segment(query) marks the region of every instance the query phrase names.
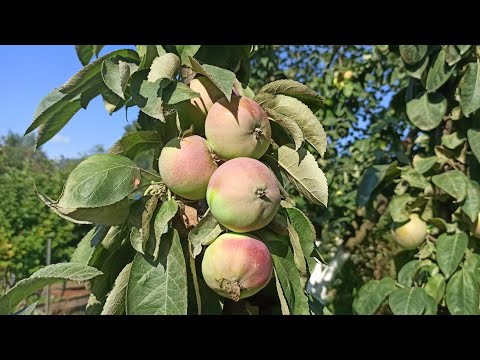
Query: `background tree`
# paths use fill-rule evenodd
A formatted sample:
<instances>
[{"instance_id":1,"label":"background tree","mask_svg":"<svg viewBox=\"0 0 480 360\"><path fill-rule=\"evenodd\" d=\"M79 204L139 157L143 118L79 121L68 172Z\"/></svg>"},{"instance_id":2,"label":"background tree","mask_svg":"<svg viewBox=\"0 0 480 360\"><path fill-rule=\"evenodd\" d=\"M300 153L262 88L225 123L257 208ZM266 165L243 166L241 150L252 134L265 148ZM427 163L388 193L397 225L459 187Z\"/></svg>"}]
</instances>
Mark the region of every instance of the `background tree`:
<instances>
[{"instance_id":1,"label":"background tree","mask_svg":"<svg viewBox=\"0 0 480 360\"><path fill-rule=\"evenodd\" d=\"M393 108L409 120L408 129L411 139L407 145L407 160L402 164L391 163L367 170L359 186L359 202L370 210L378 197L383 196L389 200L387 211L388 220L392 221L393 239L404 248L394 258L398 272L393 276L367 282L359 291L353 304L355 313L374 313L381 307L395 314L479 314L480 291L479 286L480 273L477 224L480 210L479 175L479 125L478 118L480 103L478 68L478 46L466 45L447 45L437 46L415 45L384 48L384 53L395 56L402 61L409 77L403 101ZM405 241L411 242L416 239L422 240L421 246L411 249Z\"/></svg>"},{"instance_id":2,"label":"background tree","mask_svg":"<svg viewBox=\"0 0 480 360\"><path fill-rule=\"evenodd\" d=\"M0 139L0 274L2 274L1 286L2 292L15 282L27 277L40 268L45 264L46 242L48 238L52 238L52 262L66 262L71 256L76 245L89 229L85 226L73 224L59 217L50 211L39 199L35 191L35 186L41 191L50 196L56 195L62 188L63 184L71 170L81 160L62 161L61 165L48 159L43 151L34 149L35 139L32 135L25 137L11 133Z\"/></svg>"}]
</instances>

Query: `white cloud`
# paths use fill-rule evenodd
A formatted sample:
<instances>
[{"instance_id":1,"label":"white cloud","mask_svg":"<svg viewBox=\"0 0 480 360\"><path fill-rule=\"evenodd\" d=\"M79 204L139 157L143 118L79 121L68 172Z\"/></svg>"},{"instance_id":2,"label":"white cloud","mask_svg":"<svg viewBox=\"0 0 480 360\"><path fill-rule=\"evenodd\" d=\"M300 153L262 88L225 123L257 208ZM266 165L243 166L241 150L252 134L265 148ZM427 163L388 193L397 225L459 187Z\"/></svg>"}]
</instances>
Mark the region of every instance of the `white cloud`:
<instances>
[{"instance_id":1,"label":"white cloud","mask_svg":"<svg viewBox=\"0 0 480 360\"><path fill-rule=\"evenodd\" d=\"M51 141L55 143L60 143L65 144L70 143L70 138L59 134L57 134L49 141Z\"/></svg>"}]
</instances>

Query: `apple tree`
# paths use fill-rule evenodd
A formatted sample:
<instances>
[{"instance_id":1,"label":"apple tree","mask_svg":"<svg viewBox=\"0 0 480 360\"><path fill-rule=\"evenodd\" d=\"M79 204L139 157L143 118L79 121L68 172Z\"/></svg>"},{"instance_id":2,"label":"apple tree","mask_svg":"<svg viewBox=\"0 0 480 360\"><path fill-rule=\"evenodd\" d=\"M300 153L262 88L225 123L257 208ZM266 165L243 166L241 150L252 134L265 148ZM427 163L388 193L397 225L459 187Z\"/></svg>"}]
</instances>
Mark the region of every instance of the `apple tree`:
<instances>
[{"instance_id":1,"label":"apple tree","mask_svg":"<svg viewBox=\"0 0 480 360\"><path fill-rule=\"evenodd\" d=\"M398 252L393 259L397 268L395 276L370 281L360 288L353 303L354 312L358 314L371 314L379 312L390 312L394 314L479 314L480 282L479 230L480 196L480 92L479 47L471 45L401 45L380 47L384 56L395 56L402 61L409 78L400 102L392 103L392 108L409 124L405 137L407 162L393 162L372 166L364 172L357 195L357 202L368 212L375 212L381 205L385 222L391 224L390 232L383 234L398 245Z\"/></svg>"},{"instance_id":2,"label":"apple tree","mask_svg":"<svg viewBox=\"0 0 480 360\"><path fill-rule=\"evenodd\" d=\"M39 187L39 197L55 214L74 223L94 225L79 243L70 261L44 267L27 279L20 281L0 299L0 314L14 313L23 298L48 284L65 279L88 282L91 294L86 310L86 314L222 314L242 313L255 314L309 314L314 312L314 298L306 293L306 284L320 256L315 245L315 228L307 216L297 208L291 194L300 194L310 203L326 208L328 200L327 180L318 163L327 150L327 134L315 114L324 104L320 95L300 82L287 79L265 82L255 92L247 85L251 74L250 61L258 47L249 45L223 46L199 45L138 45L133 49L122 49L100 56L103 45L76 45L76 50L83 67L64 84L53 90L42 100L26 133L38 130L36 148L45 144L96 97L101 96L108 113L136 108L139 112L134 131L127 133L112 146L108 153L89 156L73 169L56 199L45 196ZM136 156L151 153L151 169L142 168L135 163Z\"/></svg>"}]
</instances>

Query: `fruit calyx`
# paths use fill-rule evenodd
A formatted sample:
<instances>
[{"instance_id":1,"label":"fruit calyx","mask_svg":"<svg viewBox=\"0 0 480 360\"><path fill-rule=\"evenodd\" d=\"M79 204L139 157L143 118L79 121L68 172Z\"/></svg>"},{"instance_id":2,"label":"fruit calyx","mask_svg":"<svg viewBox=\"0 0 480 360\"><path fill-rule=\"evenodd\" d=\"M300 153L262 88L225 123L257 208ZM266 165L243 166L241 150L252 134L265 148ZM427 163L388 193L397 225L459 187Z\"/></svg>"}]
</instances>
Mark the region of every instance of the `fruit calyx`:
<instances>
[{"instance_id":1,"label":"fruit calyx","mask_svg":"<svg viewBox=\"0 0 480 360\"><path fill-rule=\"evenodd\" d=\"M254 134L257 139L258 139L262 136L264 135L264 130L262 128L258 127L257 126L254 130Z\"/></svg>"},{"instance_id":2,"label":"fruit calyx","mask_svg":"<svg viewBox=\"0 0 480 360\"><path fill-rule=\"evenodd\" d=\"M221 279L217 281L221 289L225 290L231 298L233 301L238 302L240 298L241 291L243 288L240 282L236 280L232 281L224 278Z\"/></svg>"},{"instance_id":3,"label":"fruit calyx","mask_svg":"<svg viewBox=\"0 0 480 360\"><path fill-rule=\"evenodd\" d=\"M256 190L256 195L260 198L265 197L267 195L267 191L264 189L260 189Z\"/></svg>"}]
</instances>

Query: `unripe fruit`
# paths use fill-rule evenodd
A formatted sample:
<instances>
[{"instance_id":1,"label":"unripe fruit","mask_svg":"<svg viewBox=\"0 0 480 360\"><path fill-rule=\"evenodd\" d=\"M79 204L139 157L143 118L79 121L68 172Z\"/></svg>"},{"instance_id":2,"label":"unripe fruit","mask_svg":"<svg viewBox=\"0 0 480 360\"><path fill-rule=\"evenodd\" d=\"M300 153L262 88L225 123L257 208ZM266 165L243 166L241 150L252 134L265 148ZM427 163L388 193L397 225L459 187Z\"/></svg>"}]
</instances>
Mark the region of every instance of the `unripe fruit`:
<instances>
[{"instance_id":1,"label":"unripe fruit","mask_svg":"<svg viewBox=\"0 0 480 360\"><path fill-rule=\"evenodd\" d=\"M181 139L175 138L167 143L162 150L159 159L159 169L160 175L167 187L173 192L189 200L199 200L205 198L208 183L217 166L209 149L206 140L199 136L195 135Z\"/></svg>"},{"instance_id":2,"label":"unripe fruit","mask_svg":"<svg viewBox=\"0 0 480 360\"><path fill-rule=\"evenodd\" d=\"M205 123L205 132L207 140L212 149L217 155L226 160L241 157L249 157L257 159L261 157L269 147L271 138L271 129L267 114L263 110L255 101L246 97L236 96L232 96L230 103L226 98L221 99L214 104L208 113Z\"/></svg>"},{"instance_id":3,"label":"unripe fruit","mask_svg":"<svg viewBox=\"0 0 480 360\"><path fill-rule=\"evenodd\" d=\"M343 74L343 78L346 80L348 80L352 78L353 76L353 72L350 70L348 70Z\"/></svg>"},{"instance_id":4,"label":"unripe fruit","mask_svg":"<svg viewBox=\"0 0 480 360\"><path fill-rule=\"evenodd\" d=\"M279 208L281 197L276 177L268 167L259 161L251 158L238 158L226 162L218 168L212 176L208 185L207 194L207 202L214 217L224 226L233 231L242 233L257 230L264 227L272 220Z\"/></svg>"},{"instance_id":5,"label":"unripe fruit","mask_svg":"<svg viewBox=\"0 0 480 360\"><path fill-rule=\"evenodd\" d=\"M264 243L251 235L245 234L226 233L221 235L210 245L206 249L202 262L202 272L204 280L210 288L220 295L235 301L254 295L266 286L271 278L273 270L272 259L269 251Z\"/></svg>"},{"instance_id":6,"label":"unripe fruit","mask_svg":"<svg viewBox=\"0 0 480 360\"><path fill-rule=\"evenodd\" d=\"M392 235L394 240L402 247L406 249L415 249L424 242L427 232L427 226L425 222L421 220L418 214L411 214L409 222L392 230Z\"/></svg>"},{"instance_id":7,"label":"unripe fruit","mask_svg":"<svg viewBox=\"0 0 480 360\"><path fill-rule=\"evenodd\" d=\"M207 114L214 103L226 96L215 86L211 80L204 76L192 79L189 85L191 89L199 93L200 97L195 98L191 99L191 103L199 109L205 114Z\"/></svg>"}]
</instances>

